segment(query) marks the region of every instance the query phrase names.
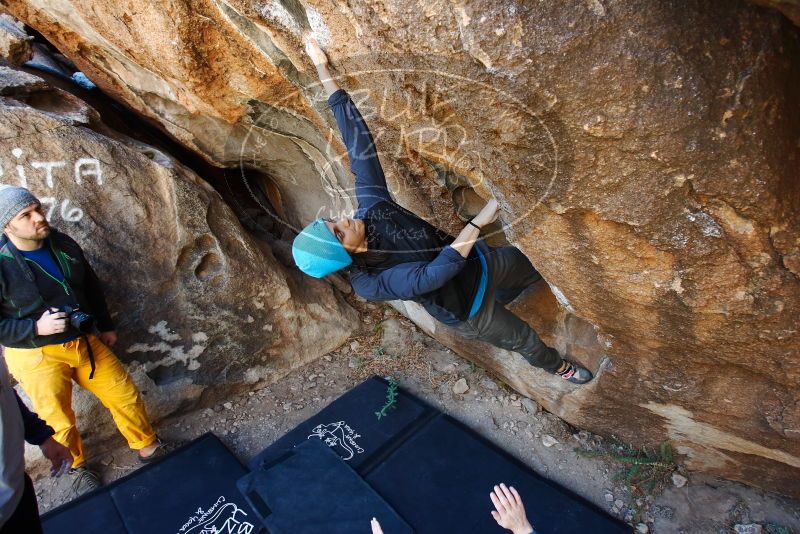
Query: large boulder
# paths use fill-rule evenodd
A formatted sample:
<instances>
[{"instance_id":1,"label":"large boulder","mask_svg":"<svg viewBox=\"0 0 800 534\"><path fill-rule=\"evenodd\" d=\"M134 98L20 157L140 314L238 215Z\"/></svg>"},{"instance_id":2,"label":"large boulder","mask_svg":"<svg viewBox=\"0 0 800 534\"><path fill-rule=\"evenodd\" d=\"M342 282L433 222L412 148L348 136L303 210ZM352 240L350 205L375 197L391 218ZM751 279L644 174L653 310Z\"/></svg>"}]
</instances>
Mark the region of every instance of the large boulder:
<instances>
[{"instance_id":1,"label":"large boulder","mask_svg":"<svg viewBox=\"0 0 800 534\"><path fill-rule=\"evenodd\" d=\"M324 281L301 280L298 273L285 269L265 246L248 235L218 193L191 170L155 148L117 134L104 126L95 110L71 94L54 88L37 76L0 66L0 180L29 187L41 200L52 225L77 239L106 287L106 295L121 338L115 352L128 364L154 419L197 403L203 395L211 400L261 381L271 381L339 346L359 323L353 309ZM76 397L79 425L97 437L109 436L113 428L106 412L88 393Z\"/></svg>"},{"instance_id":2,"label":"large boulder","mask_svg":"<svg viewBox=\"0 0 800 534\"><path fill-rule=\"evenodd\" d=\"M273 185L287 224L296 228L324 209L334 213L352 208L351 183L342 146L302 49L300 32L310 29L327 48L341 83L355 94L372 126L391 187L401 203L452 231L492 193L503 203L505 225L491 239L518 245L547 280L515 304L515 309L553 344L584 362L598 375L593 384L576 389L525 365L522 358L457 338L413 306L400 305L427 330L572 423L639 444L671 440L691 467L800 497L800 337L800 188L797 175L800 131L800 55L797 30L778 13L742 2L609 2L598 0L563 2L466 1L376 2L214 0L133 2L47 0L0 0L1 5L47 37L96 83L214 164L258 171Z\"/></svg>"}]
</instances>

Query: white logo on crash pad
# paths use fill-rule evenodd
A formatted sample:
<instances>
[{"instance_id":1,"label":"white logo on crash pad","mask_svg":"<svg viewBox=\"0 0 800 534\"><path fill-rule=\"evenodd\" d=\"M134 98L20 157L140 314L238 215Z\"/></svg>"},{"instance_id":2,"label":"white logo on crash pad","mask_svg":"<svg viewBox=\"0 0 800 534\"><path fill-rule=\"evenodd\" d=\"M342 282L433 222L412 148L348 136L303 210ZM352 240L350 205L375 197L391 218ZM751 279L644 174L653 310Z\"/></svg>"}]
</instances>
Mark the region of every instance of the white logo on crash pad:
<instances>
[{"instance_id":1,"label":"white logo on crash pad","mask_svg":"<svg viewBox=\"0 0 800 534\"><path fill-rule=\"evenodd\" d=\"M247 515L239 506L231 502L226 502L225 496L220 496L209 509L205 510L201 507L185 522L179 530L179 534L252 534L255 525L244 520Z\"/></svg>"},{"instance_id":2,"label":"white logo on crash pad","mask_svg":"<svg viewBox=\"0 0 800 534\"><path fill-rule=\"evenodd\" d=\"M359 446L356 440L362 436L343 421L333 423L317 425L312 431L308 438L309 439L316 437L324 441L327 445L335 450L346 461L353 458L355 454L360 454L364 452L363 448Z\"/></svg>"}]
</instances>

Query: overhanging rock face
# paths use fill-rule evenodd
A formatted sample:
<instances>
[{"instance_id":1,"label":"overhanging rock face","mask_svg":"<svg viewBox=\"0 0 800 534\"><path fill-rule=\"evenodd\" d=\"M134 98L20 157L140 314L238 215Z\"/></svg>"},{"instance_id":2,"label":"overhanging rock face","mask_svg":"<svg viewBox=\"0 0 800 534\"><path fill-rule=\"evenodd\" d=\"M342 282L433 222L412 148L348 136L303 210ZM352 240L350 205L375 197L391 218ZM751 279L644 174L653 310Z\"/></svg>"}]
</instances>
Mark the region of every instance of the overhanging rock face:
<instances>
[{"instance_id":1,"label":"overhanging rock face","mask_svg":"<svg viewBox=\"0 0 800 534\"><path fill-rule=\"evenodd\" d=\"M299 41L301 30L310 28L329 52L335 71L360 103L375 134L391 187L402 204L451 231L491 193L503 203L505 228L491 239L520 246L547 281L514 306L549 341L599 371L596 382L576 390L525 366L521 358L464 342L408 306L406 310L429 331L576 425L641 444L671 439L692 467L800 497L800 179L800 53L796 28L778 13L744 3L590 2L525 3L476 1L371 2L285 1L84 2L60 0L0 0L2 6L50 39L96 83L215 164L246 167L268 175L278 189L286 222L297 227L314 217L322 205L334 213L352 208L346 158Z\"/></svg>"}]
</instances>

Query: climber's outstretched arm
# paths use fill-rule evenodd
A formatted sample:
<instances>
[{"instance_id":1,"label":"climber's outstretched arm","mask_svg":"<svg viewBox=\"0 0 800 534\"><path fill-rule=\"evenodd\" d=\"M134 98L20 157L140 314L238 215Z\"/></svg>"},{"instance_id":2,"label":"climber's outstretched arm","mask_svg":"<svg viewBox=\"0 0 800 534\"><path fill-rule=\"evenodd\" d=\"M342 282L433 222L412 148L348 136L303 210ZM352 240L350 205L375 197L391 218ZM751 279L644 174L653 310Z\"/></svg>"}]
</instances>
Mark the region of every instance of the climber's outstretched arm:
<instances>
[{"instance_id":1,"label":"climber's outstretched arm","mask_svg":"<svg viewBox=\"0 0 800 534\"><path fill-rule=\"evenodd\" d=\"M328 95L328 102L334 115L348 153L352 171L356 178L355 187L360 213L364 212L378 202L385 200L392 202L386 183L385 176L378 157L373 138L362 116L346 91L340 89L329 72L327 56L314 38L306 34L305 41L306 50L317 70L320 79Z\"/></svg>"},{"instance_id":2,"label":"climber's outstretched arm","mask_svg":"<svg viewBox=\"0 0 800 534\"><path fill-rule=\"evenodd\" d=\"M355 191L359 209L359 213L364 213L379 202L384 201L394 202L387 188L386 179L377 152L373 138L363 117L346 91L339 89L327 100L330 106L342 136L343 141L347 149L352 172L355 176Z\"/></svg>"},{"instance_id":3,"label":"climber's outstretched arm","mask_svg":"<svg viewBox=\"0 0 800 534\"><path fill-rule=\"evenodd\" d=\"M332 96L339 88L338 84L333 80L328 67L328 58L315 39L307 34L304 38L306 51L313 63L317 71L320 80L328 96Z\"/></svg>"}]
</instances>

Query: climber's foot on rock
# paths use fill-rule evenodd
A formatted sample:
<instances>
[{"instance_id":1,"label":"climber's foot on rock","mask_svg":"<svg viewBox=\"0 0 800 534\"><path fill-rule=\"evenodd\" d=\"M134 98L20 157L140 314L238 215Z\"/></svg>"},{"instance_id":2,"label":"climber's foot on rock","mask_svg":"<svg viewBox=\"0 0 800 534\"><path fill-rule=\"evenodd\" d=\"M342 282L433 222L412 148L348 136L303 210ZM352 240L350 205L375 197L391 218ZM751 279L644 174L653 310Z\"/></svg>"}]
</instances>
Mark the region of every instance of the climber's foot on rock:
<instances>
[{"instance_id":1,"label":"climber's foot on rock","mask_svg":"<svg viewBox=\"0 0 800 534\"><path fill-rule=\"evenodd\" d=\"M562 363L562 367L555 373L563 379L575 384L585 384L593 379L593 374L587 369L577 364L563 360Z\"/></svg>"}]
</instances>

